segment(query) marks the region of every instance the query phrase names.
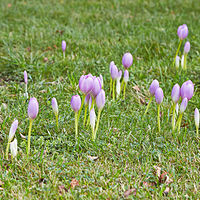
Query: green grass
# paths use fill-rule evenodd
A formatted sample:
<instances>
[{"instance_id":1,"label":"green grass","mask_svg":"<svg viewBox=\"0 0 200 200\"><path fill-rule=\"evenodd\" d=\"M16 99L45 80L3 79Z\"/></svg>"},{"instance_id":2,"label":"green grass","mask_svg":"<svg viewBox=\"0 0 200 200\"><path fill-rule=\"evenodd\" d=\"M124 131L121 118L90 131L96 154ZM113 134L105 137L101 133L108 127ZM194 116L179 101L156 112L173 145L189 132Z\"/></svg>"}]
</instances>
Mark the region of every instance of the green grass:
<instances>
[{"instance_id":1,"label":"green grass","mask_svg":"<svg viewBox=\"0 0 200 200\"><path fill-rule=\"evenodd\" d=\"M125 191L131 188L137 188L136 196L130 194L129 199L161 199L165 198L174 199L198 199L200 195L200 154L199 137L196 137L193 115L195 107L200 108L200 66L200 41L199 32L200 20L199 16L200 8L199 0L163 0L159 1L141 0L89 0L58 0L5 1L0 0L0 105L5 102L8 109L1 109L0 114L0 180L4 182L3 186L4 190L0 192L1 199L123 199ZM71 96L79 93L78 86L78 81L83 72L90 73L97 76L103 74L105 89L107 95L106 104L102 114L96 142L91 141L91 130L82 126L83 115L82 113L79 129L79 146L75 146L74 115L70 106ZM180 136L172 137L171 124L171 118L168 114L171 104L171 89L175 83L181 84L190 78L195 84L195 95L191 100L183 117ZM119 69L123 69L121 65L122 55L127 51L132 52L134 59L134 63L130 70L130 80L128 84L126 100L112 101L109 95L109 62L114 60ZM19 134L28 135L27 101L23 98L24 89L23 80L23 70L28 70L29 80L28 85L29 95L37 97L39 104L39 114L33 124L31 144L31 155L30 162L26 162L26 149L27 141L21 138ZM189 30L188 39L192 45L188 57L188 69L186 73L176 71L172 64L178 43L177 28L182 23L187 23ZM161 106L161 133L157 131L156 106L155 100L143 122L142 119L146 106L140 103L140 96L148 102L149 96L148 89L151 82L154 78L158 79L164 92L164 101ZM16 161L4 160L4 156L10 125L16 117L20 121L16 136L18 140L19 151ZM167 197L162 194L166 184L160 184L156 187L144 188L143 183L155 178L152 171L154 165L159 166L170 174L173 181L170 185L170 191ZM50 102L52 97L56 97L59 105L59 130L57 130ZM62 59L61 43L63 39L67 41L66 60ZM79 186L70 189L70 183L74 177L79 182ZM59 188L63 184L67 191L59 195ZM98 160L92 161L87 156L98 156ZM133 90L136 85L140 88L140 92ZM46 56L48 61L44 62Z\"/></svg>"}]
</instances>

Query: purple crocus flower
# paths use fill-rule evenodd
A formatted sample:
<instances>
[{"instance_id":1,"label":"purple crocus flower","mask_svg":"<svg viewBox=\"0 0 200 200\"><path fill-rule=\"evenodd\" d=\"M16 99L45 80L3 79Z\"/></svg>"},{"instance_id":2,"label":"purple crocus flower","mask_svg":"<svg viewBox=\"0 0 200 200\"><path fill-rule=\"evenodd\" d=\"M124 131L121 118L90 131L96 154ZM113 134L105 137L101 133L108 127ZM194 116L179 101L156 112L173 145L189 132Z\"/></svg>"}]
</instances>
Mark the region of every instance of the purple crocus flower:
<instances>
[{"instance_id":1,"label":"purple crocus flower","mask_svg":"<svg viewBox=\"0 0 200 200\"><path fill-rule=\"evenodd\" d=\"M13 140L16 130L18 126L18 120L16 120L12 123L9 133L9 137L8 141L11 142Z\"/></svg>"},{"instance_id":2,"label":"purple crocus flower","mask_svg":"<svg viewBox=\"0 0 200 200\"><path fill-rule=\"evenodd\" d=\"M191 80L187 80L189 81L184 82L181 87L181 96L183 100L185 97L189 100L192 98L194 91L194 85Z\"/></svg>"},{"instance_id":3,"label":"purple crocus flower","mask_svg":"<svg viewBox=\"0 0 200 200\"><path fill-rule=\"evenodd\" d=\"M172 100L175 105L178 101L180 97L180 88L179 84L175 84L172 90L171 95Z\"/></svg>"},{"instance_id":4,"label":"purple crocus flower","mask_svg":"<svg viewBox=\"0 0 200 200\"><path fill-rule=\"evenodd\" d=\"M129 74L128 70L125 70L124 73L124 82L127 83L129 79Z\"/></svg>"},{"instance_id":5,"label":"purple crocus flower","mask_svg":"<svg viewBox=\"0 0 200 200\"><path fill-rule=\"evenodd\" d=\"M55 97L53 97L52 100L52 107L53 111L55 114L56 116L58 113L58 106L57 101Z\"/></svg>"},{"instance_id":6,"label":"purple crocus flower","mask_svg":"<svg viewBox=\"0 0 200 200\"><path fill-rule=\"evenodd\" d=\"M194 113L195 125L198 129L199 126L199 112L198 108L196 108Z\"/></svg>"},{"instance_id":7,"label":"purple crocus flower","mask_svg":"<svg viewBox=\"0 0 200 200\"><path fill-rule=\"evenodd\" d=\"M127 52L129 53L125 53L122 58L122 63L126 70L128 68L132 65L133 61L133 58L131 54L132 53Z\"/></svg>"},{"instance_id":8,"label":"purple crocus flower","mask_svg":"<svg viewBox=\"0 0 200 200\"><path fill-rule=\"evenodd\" d=\"M79 81L79 87L82 92L86 95L92 90L93 86L93 77L89 76L91 75L85 75L87 76L82 75Z\"/></svg>"},{"instance_id":9,"label":"purple crocus flower","mask_svg":"<svg viewBox=\"0 0 200 200\"><path fill-rule=\"evenodd\" d=\"M180 106L180 112L181 114L186 110L188 102L188 99L185 97L182 101L181 105Z\"/></svg>"},{"instance_id":10,"label":"purple crocus flower","mask_svg":"<svg viewBox=\"0 0 200 200\"><path fill-rule=\"evenodd\" d=\"M110 72L111 74L111 69L113 65L115 65L114 61L111 61L110 64Z\"/></svg>"},{"instance_id":11,"label":"purple crocus flower","mask_svg":"<svg viewBox=\"0 0 200 200\"><path fill-rule=\"evenodd\" d=\"M157 88L155 93L155 97L157 104L161 104L163 100L164 96L163 94L163 90L159 87L160 88Z\"/></svg>"},{"instance_id":12,"label":"purple crocus flower","mask_svg":"<svg viewBox=\"0 0 200 200\"><path fill-rule=\"evenodd\" d=\"M105 92L102 88L101 90L97 96L96 97L96 104L99 110L102 110L105 104Z\"/></svg>"},{"instance_id":13,"label":"purple crocus flower","mask_svg":"<svg viewBox=\"0 0 200 200\"><path fill-rule=\"evenodd\" d=\"M62 51L65 52L66 48L66 43L63 39L62 44Z\"/></svg>"},{"instance_id":14,"label":"purple crocus flower","mask_svg":"<svg viewBox=\"0 0 200 200\"><path fill-rule=\"evenodd\" d=\"M39 109L39 105L37 99L34 97L30 98L30 100L28 106L28 115L31 120L35 119L37 117Z\"/></svg>"},{"instance_id":15,"label":"purple crocus flower","mask_svg":"<svg viewBox=\"0 0 200 200\"><path fill-rule=\"evenodd\" d=\"M184 53L187 54L190 50L190 43L191 42L187 41L184 46Z\"/></svg>"},{"instance_id":16,"label":"purple crocus flower","mask_svg":"<svg viewBox=\"0 0 200 200\"><path fill-rule=\"evenodd\" d=\"M93 82L93 87L90 93L91 93L91 94L95 99L96 97L102 88L101 83L99 79L100 78L94 77Z\"/></svg>"},{"instance_id":17,"label":"purple crocus flower","mask_svg":"<svg viewBox=\"0 0 200 200\"><path fill-rule=\"evenodd\" d=\"M28 72L24 71L24 81L26 85L28 82L28 78L27 73Z\"/></svg>"},{"instance_id":18,"label":"purple crocus flower","mask_svg":"<svg viewBox=\"0 0 200 200\"><path fill-rule=\"evenodd\" d=\"M74 112L78 112L81 106L81 99L79 95L74 95L73 97L72 95L71 102L71 106L74 111Z\"/></svg>"},{"instance_id":19,"label":"purple crocus flower","mask_svg":"<svg viewBox=\"0 0 200 200\"><path fill-rule=\"evenodd\" d=\"M181 25L178 27L177 34L180 39L181 40L185 39L188 35L188 28L186 24L182 24L184 25Z\"/></svg>"},{"instance_id":20,"label":"purple crocus flower","mask_svg":"<svg viewBox=\"0 0 200 200\"><path fill-rule=\"evenodd\" d=\"M156 79L154 80L153 80L150 86L149 90L151 95L154 96L156 91L159 87L159 83Z\"/></svg>"},{"instance_id":21,"label":"purple crocus flower","mask_svg":"<svg viewBox=\"0 0 200 200\"><path fill-rule=\"evenodd\" d=\"M118 75L118 69L116 65L111 65L110 72L111 70L111 76L113 80L117 79Z\"/></svg>"}]
</instances>

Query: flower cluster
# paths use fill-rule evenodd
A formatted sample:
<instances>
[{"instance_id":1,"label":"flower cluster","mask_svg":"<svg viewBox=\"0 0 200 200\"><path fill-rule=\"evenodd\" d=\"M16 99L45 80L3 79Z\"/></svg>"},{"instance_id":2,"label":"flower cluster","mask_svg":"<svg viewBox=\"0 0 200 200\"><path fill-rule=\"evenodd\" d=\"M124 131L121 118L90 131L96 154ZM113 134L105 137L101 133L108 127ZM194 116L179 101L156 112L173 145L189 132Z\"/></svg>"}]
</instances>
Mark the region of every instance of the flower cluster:
<instances>
[{"instance_id":1,"label":"flower cluster","mask_svg":"<svg viewBox=\"0 0 200 200\"><path fill-rule=\"evenodd\" d=\"M175 57L174 62L176 66L176 68L179 68L180 58L178 55L181 45L183 41L188 35L188 28L186 24L185 24L178 26L177 34L180 40L178 48L176 52L176 53ZM186 64L187 60L187 56L190 50L190 43L191 42L187 41L184 46L184 49L183 54L181 58L181 67L185 70L187 69L187 65Z\"/></svg>"},{"instance_id":2,"label":"flower cluster","mask_svg":"<svg viewBox=\"0 0 200 200\"><path fill-rule=\"evenodd\" d=\"M79 95L76 95L72 96L71 101L71 106L75 113L75 134L77 140L78 136L78 124L81 112L84 105L85 103L85 109L84 120L83 125L85 125L87 113L87 110L89 107L89 111L88 124L90 120L90 123L92 131L92 139L95 140L99 124L101 112L105 104L105 93L103 89L102 90L103 84L103 78L100 74L100 77L97 77L90 74L86 75L82 75L79 80L79 88L82 94L83 94L82 101ZM95 110L95 104L98 109L98 116L97 120L96 129L95 126L96 117Z\"/></svg>"}]
</instances>

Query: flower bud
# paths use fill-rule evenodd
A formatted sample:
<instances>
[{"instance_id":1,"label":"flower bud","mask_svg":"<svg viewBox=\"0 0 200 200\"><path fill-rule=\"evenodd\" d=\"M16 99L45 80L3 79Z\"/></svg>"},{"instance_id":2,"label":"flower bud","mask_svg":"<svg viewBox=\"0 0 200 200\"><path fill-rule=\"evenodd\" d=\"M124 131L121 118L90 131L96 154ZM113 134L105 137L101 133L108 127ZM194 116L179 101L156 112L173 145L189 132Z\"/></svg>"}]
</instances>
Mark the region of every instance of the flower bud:
<instances>
[{"instance_id":1,"label":"flower bud","mask_svg":"<svg viewBox=\"0 0 200 200\"><path fill-rule=\"evenodd\" d=\"M164 96L163 94L163 90L159 87L160 88L157 88L155 93L155 97L157 104L161 104L163 100Z\"/></svg>"},{"instance_id":2,"label":"flower bud","mask_svg":"<svg viewBox=\"0 0 200 200\"><path fill-rule=\"evenodd\" d=\"M195 126L199 128L199 112L198 108L196 108L194 113L195 125Z\"/></svg>"},{"instance_id":3,"label":"flower bud","mask_svg":"<svg viewBox=\"0 0 200 200\"><path fill-rule=\"evenodd\" d=\"M113 65L115 65L114 61L111 61L110 64L110 73L111 75L111 70Z\"/></svg>"},{"instance_id":4,"label":"flower bud","mask_svg":"<svg viewBox=\"0 0 200 200\"><path fill-rule=\"evenodd\" d=\"M101 84L100 79L96 77L94 77L93 82L93 87L90 93L91 93L94 98L96 98L96 97L100 91L102 87Z\"/></svg>"},{"instance_id":5,"label":"flower bud","mask_svg":"<svg viewBox=\"0 0 200 200\"><path fill-rule=\"evenodd\" d=\"M176 104L178 101L180 97L180 86L177 84L175 84L172 90L171 97L174 104Z\"/></svg>"},{"instance_id":6,"label":"flower bud","mask_svg":"<svg viewBox=\"0 0 200 200\"><path fill-rule=\"evenodd\" d=\"M176 68L179 68L180 58L179 56L176 56L176 60L175 65L176 63Z\"/></svg>"},{"instance_id":7,"label":"flower bud","mask_svg":"<svg viewBox=\"0 0 200 200\"><path fill-rule=\"evenodd\" d=\"M16 120L12 123L9 133L9 138L8 139L10 143L13 139L16 131L16 130L18 126L18 120Z\"/></svg>"},{"instance_id":8,"label":"flower bud","mask_svg":"<svg viewBox=\"0 0 200 200\"><path fill-rule=\"evenodd\" d=\"M52 100L52 108L55 115L58 115L58 106L57 101L55 97L53 97Z\"/></svg>"},{"instance_id":9,"label":"flower bud","mask_svg":"<svg viewBox=\"0 0 200 200\"><path fill-rule=\"evenodd\" d=\"M128 68L132 65L133 61L133 58L131 54L132 53L127 52L129 53L126 53L124 54L122 59L122 63L126 70Z\"/></svg>"},{"instance_id":10,"label":"flower bud","mask_svg":"<svg viewBox=\"0 0 200 200\"><path fill-rule=\"evenodd\" d=\"M28 114L29 118L33 120L34 119L37 117L39 109L39 107L37 99L34 97L32 99L31 97L28 105Z\"/></svg>"},{"instance_id":11,"label":"flower bud","mask_svg":"<svg viewBox=\"0 0 200 200\"><path fill-rule=\"evenodd\" d=\"M95 111L93 107L90 112L90 124L93 130L94 130L95 126L95 124L96 116Z\"/></svg>"},{"instance_id":12,"label":"flower bud","mask_svg":"<svg viewBox=\"0 0 200 200\"><path fill-rule=\"evenodd\" d=\"M177 34L180 40L181 40L185 39L188 35L188 28L186 24L182 24L184 25L181 25L178 27Z\"/></svg>"},{"instance_id":13,"label":"flower bud","mask_svg":"<svg viewBox=\"0 0 200 200\"><path fill-rule=\"evenodd\" d=\"M102 89L103 87L103 78L101 74L100 74L99 78L101 83Z\"/></svg>"},{"instance_id":14,"label":"flower bud","mask_svg":"<svg viewBox=\"0 0 200 200\"><path fill-rule=\"evenodd\" d=\"M16 137L13 141L13 142L10 143L10 148L11 154L13 158L17 156L17 140Z\"/></svg>"},{"instance_id":15,"label":"flower bud","mask_svg":"<svg viewBox=\"0 0 200 200\"><path fill-rule=\"evenodd\" d=\"M81 106L81 99L79 95L76 95L72 96L71 100L71 104L70 102L72 109L75 111L73 112L78 112Z\"/></svg>"},{"instance_id":16,"label":"flower bud","mask_svg":"<svg viewBox=\"0 0 200 200\"><path fill-rule=\"evenodd\" d=\"M96 104L99 110L102 110L105 104L105 92L102 88L101 90L97 96L96 97Z\"/></svg>"},{"instance_id":17,"label":"flower bud","mask_svg":"<svg viewBox=\"0 0 200 200\"><path fill-rule=\"evenodd\" d=\"M27 73L28 72L24 71L24 81L26 85L28 82L28 78Z\"/></svg>"},{"instance_id":18,"label":"flower bud","mask_svg":"<svg viewBox=\"0 0 200 200\"><path fill-rule=\"evenodd\" d=\"M129 74L128 70L125 70L124 73L124 82L127 83L129 79Z\"/></svg>"},{"instance_id":19,"label":"flower bud","mask_svg":"<svg viewBox=\"0 0 200 200\"><path fill-rule=\"evenodd\" d=\"M186 110L188 102L188 99L186 98L185 97L182 101L181 105L180 106L180 112L181 114Z\"/></svg>"},{"instance_id":20,"label":"flower bud","mask_svg":"<svg viewBox=\"0 0 200 200\"><path fill-rule=\"evenodd\" d=\"M111 76L113 80L117 79L118 75L118 69L116 65L111 65Z\"/></svg>"},{"instance_id":21,"label":"flower bud","mask_svg":"<svg viewBox=\"0 0 200 200\"><path fill-rule=\"evenodd\" d=\"M64 52L66 49L66 43L63 39L62 44L62 51Z\"/></svg>"},{"instance_id":22,"label":"flower bud","mask_svg":"<svg viewBox=\"0 0 200 200\"><path fill-rule=\"evenodd\" d=\"M150 86L149 90L151 95L154 96L156 91L159 87L159 83L156 79L154 80L153 80Z\"/></svg>"},{"instance_id":23,"label":"flower bud","mask_svg":"<svg viewBox=\"0 0 200 200\"><path fill-rule=\"evenodd\" d=\"M191 42L187 41L184 46L184 53L186 53L187 54L190 50L190 43Z\"/></svg>"},{"instance_id":24,"label":"flower bud","mask_svg":"<svg viewBox=\"0 0 200 200\"><path fill-rule=\"evenodd\" d=\"M194 85L191 80L187 80L189 81L184 82L181 87L181 96L183 100L185 97L189 100L192 98L194 91Z\"/></svg>"}]
</instances>

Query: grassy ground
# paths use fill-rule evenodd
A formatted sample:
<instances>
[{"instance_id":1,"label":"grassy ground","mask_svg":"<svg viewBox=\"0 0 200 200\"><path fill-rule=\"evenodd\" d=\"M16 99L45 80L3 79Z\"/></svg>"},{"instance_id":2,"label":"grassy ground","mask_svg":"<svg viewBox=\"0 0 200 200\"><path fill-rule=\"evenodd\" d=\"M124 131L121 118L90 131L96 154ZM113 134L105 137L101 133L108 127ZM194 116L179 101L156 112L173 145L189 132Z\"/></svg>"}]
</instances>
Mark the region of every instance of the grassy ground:
<instances>
[{"instance_id":1,"label":"grassy ground","mask_svg":"<svg viewBox=\"0 0 200 200\"><path fill-rule=\"evenodd\" d=\"M195 134L193 115L195 106L200 108L200 69L199 65L200 59L199 17L200 5L198 0L164 0L160 1L140 0L108 0L96 1L54 0L6 1L0 0L0 7L0 103L7 104L7 109L1 109L0 116L0 180L4 182L1 187L0 195L1 199L125 199L124 192L131 188L137 190L127 198L144 199L196 199L200 198L200 152L199 139ZM95 143L91 141L90 130L82 126L82 117L79 128L79 147L75 146L74 131L74 116L69 103L72 95L78 93L78 79L84 72L96 75L103 74L107 101L102 116L98 133L98 138ZM184 115L180 135L172 136L169 112L171 101L170 95L172 87L175 83L181 84L190 78L195 84L195 95L190 102ZM118 67L122 69L121 62L122 54L129 51L134 55L134 64L130 69L130 80L127 90L127 100L112 101L109 95L109 64L113 59ZM33 125L31 148L31 159L29 164L26 160L26 140L22 139L19 134L27 135L28 129L27 104L24 100L23 70L28 70L29 78L28 90L30 94L38 99L40 108L38 116ZM177 27L182 23L187 23L189 30L188 40L191 44L191 51L188 57L188 73L177 72L172 65L173 58L178 44ZM157 133L156 114L156 105L153 103L145 120L141 122L146 106L140 102L141 98L148 100L149 96L148 89L151 82L155 78L159 80L165 96L161 109L161 133ZM17 159L13 162L4 160L4 153L10 126L15 117L19 120L19 127L17 133L19 152ZM162 195L167 185L159 183L155 186L145 186L144 182L157 181L152 169L156 165L168 172L173 181L170 185L170 191L166 197ZM56 97L58 101L60 114L59 121L59 130L56 129L55 122L50 103L52 97ZM64 38L67 43L66 59L62 60L61 42ZM71 187L72 179L79 181L79 186ZM98 156L96 160L91 159L87 156ZM136 91L134 86L139 86L140 91ZM44 61L45 56L49 61Z\"/></svg>"}]
</instances>

